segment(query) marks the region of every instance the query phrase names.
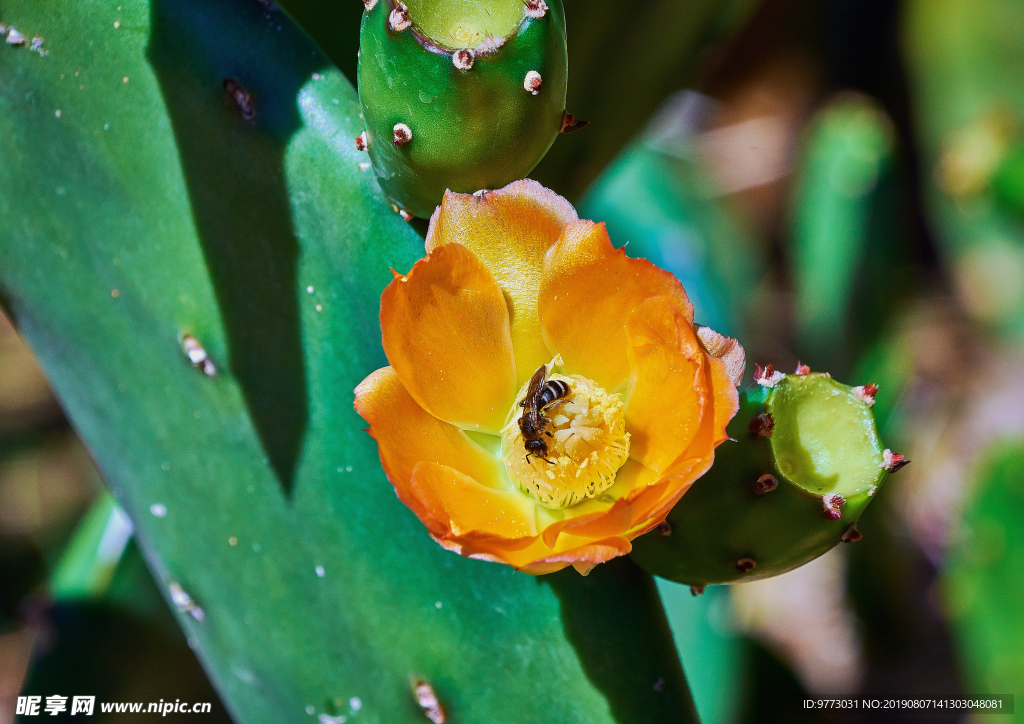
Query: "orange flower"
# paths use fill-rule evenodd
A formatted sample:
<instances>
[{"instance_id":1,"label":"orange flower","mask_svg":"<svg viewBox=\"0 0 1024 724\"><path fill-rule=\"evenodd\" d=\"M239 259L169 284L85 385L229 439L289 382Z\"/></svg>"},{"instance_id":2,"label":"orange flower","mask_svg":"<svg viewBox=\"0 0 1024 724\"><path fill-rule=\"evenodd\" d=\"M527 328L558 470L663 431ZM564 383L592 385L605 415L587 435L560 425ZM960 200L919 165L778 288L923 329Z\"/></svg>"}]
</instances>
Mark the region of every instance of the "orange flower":
<instances>
[{"instance_id":1,"label":"orange flower","mask_svg":"<svg viewBox=\"0 0 1024 724\"><path fill-rule=\"evenodd\" d=\"M657 526L690 485L712 465L715 447L726 438L725 427L737 410L736 375L742 376L742 349L735 341L693 324L693 310L680 283L669 273L613 248L603 224L580 220L568 201L527 179L478 197L448 192L432 218L426 240L427 257L385 288L380 313L384 348L391 365L373 373L357 387L355 405L378 443L383 468L401 500L415 513L439 544L464 556L501 562L535 575L574 565L584 575L596 564L630 552L631 540ZM535 374L550 382L547 408L534 408L541 429L524 437L527 391Z\"/></svg>"}]
</instances>

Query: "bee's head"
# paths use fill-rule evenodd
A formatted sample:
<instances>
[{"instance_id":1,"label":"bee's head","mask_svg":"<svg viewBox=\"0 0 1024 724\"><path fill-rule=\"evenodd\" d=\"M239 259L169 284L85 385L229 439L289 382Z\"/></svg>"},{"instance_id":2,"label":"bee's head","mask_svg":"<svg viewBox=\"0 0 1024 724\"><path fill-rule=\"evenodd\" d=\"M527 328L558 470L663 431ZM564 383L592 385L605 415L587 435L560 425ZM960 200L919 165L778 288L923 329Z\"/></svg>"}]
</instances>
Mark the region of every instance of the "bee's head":
<instances>
[{"instance_id":1,"label":"bee's head","mask_svg":"<svg viewBox=\"0 0 1024 724\"><path fill-rule=\"evenodd\" d=\"M540 439L525 440L525 449L532 453L538 453L545 456L547 452L547 445L545 441Z\"/></svg>"}]
</instances>

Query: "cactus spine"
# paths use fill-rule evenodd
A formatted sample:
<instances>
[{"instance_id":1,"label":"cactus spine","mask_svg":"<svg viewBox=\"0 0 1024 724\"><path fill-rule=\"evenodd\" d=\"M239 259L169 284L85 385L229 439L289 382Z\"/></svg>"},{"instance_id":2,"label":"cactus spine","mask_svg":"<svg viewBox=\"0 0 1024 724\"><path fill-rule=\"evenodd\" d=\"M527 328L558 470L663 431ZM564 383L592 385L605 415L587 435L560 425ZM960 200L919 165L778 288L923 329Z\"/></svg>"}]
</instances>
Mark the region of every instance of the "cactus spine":
<instances>
[{"instance_id":1,"label":"cactus spine","mask_svg":"<svg viewBox=\"0 0 1024 724\"><path fill-rule=\"evenodd\" d=\"M719 449L713 469L694 484L668 516L667 525L634 542L633 558L651 573L694 586L767 578L791 570L825 553L840 542L859 539L855 524L888 472L905 464L901 457L881 448L871 407L876 389L869 385L851 388L821 373L784 375L768 367L757 374L758 384L743 394L740 410L727 430L736 443L728 443Z\"/></svg>"},{"instance_id":2,"label":"cactus spine","mask_svg":"<svg viewBox=\"0 0 1024 724\"><path fill-rule=\"evenodd\" d=\"M470 4L448 0L381 0L367 4L361 30L358 79L366 132L361 136L382 187L402 210L416 216L429 217L447 189L465 193L497 188L526 176L547 152L560 130L565 106L567 63L564 14L561 0L491 0Z\"/></svg>"}]
</instances>

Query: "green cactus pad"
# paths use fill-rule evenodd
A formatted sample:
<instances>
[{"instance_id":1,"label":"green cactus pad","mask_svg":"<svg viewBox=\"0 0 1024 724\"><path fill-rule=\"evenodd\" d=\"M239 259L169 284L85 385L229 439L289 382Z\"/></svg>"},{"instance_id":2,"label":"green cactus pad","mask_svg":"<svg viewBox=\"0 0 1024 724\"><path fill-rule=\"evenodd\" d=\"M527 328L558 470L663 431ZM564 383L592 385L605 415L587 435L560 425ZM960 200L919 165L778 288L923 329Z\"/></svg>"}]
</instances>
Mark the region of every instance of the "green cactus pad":
<instances>
[{"instance_id":1,"label":"green cactus pad","mask_svg":"<svg viewBox=\"0 0 1024 724\"><path fill-rule=\"evenodd\" d=\"M501 187L526 176L547 152L560 130L565 104L567 65L564 16L561 0L549 0L541 17L531 17L522 0L489 0L485 3L468 3L463 0L423 0L407 3L409 26L397 31L392 21L398 3L393 0L380 0L365 13L361 30L361 49L358 74L360 98L366 128L365 145L381 185L402 210L427 219L441 200L446 189L466 193ZM396 146L395 129L402 123L412 136ZM540 78L540 87L528 90L527 75Z\"/></svg>"},{"instance_id":2,"label":"green cactus pad","mask_svg":"<svg viewBox=\"0 0 1024 724\"><path fill-rule=\"evenodd\" d=\"M951 629L960 654L959 659L971 696L991 696L1014 691L1024 679L1024 628L1019 611L1023 596L1020 572L1024 558L1024 528L1020 525L1024 514L1024 439L1001 440L985 452L972 476L972 487L965 505L962 525L943 570L943 597L951 622Z\"/></svg>"},{"instance_id":3,"label":"green cactus pad","mask_svg":"<svg viewBox=\"0 0 1024 724\"><path fill-rule=\"evenodd\" d=\"M725 442L718 450L714 467L690 489L668 516L668 526L634 541L633 558L650 572L671 580L696 586L767 578L791 570L825 553L845 538L856 538L853 527L886 474L886 457L879 441L871 407L858 392L823 374L786 375L771 388L758 386L742 395L740 410L727 431L736 442Z\"/></svg>"}]
</instances>

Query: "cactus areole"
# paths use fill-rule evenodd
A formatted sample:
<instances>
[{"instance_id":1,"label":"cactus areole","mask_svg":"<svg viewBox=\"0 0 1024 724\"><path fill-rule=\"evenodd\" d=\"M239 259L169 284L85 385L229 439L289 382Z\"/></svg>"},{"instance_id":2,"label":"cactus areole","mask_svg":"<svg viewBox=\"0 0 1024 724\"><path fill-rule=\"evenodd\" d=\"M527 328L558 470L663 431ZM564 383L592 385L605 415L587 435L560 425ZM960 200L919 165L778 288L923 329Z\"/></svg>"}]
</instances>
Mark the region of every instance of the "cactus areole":
<instances>
[{"instance_id":1,"label":"cactus areole","mask_svg":"<svg viewBox=\"0 0 1024 724\"><path fill-rule=\"evenodd\" d=\"M647 535L634 541L633 557L649 572L678 582L698 586L768 578L790 570L818 557L842 541L851 542L860 538L854 525L892 466L879 441L870 399L861 388L850 388L820 373L784 375L768 372L755 387L742 395L740 411L727 429L734 442L723 445L712 470L694 484L667 517L672 535Z\"/></svg>"},{"instance_id":2,"label":"cactus areole","mask_svg":"<svg viewBox=\"0 0 1024 724\"><path fill-rule=\"evenodd\" d=\"M360 100L366 127L366 148L380 183L401 210L428 219L448 189L463 193L499 188L526 176L541 160L560 131L565 105L567 66L564 13L561 0L407 0L381 0L367 5L362 24L358 75ZM396 142L399 125L411 130L411 139Z\"/></svg>"}]
</instances>

